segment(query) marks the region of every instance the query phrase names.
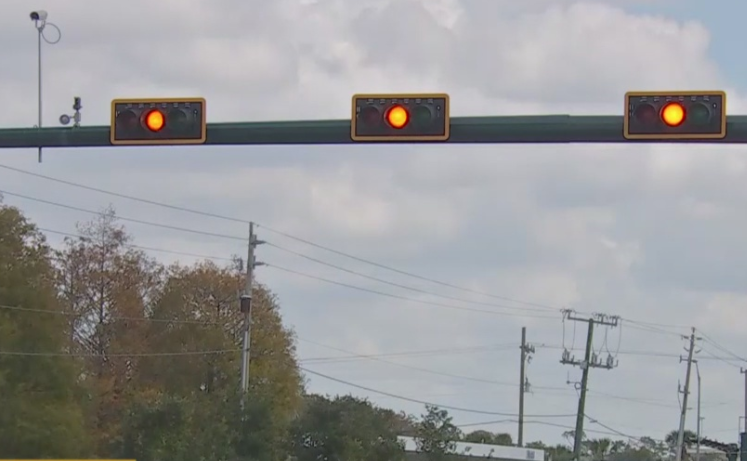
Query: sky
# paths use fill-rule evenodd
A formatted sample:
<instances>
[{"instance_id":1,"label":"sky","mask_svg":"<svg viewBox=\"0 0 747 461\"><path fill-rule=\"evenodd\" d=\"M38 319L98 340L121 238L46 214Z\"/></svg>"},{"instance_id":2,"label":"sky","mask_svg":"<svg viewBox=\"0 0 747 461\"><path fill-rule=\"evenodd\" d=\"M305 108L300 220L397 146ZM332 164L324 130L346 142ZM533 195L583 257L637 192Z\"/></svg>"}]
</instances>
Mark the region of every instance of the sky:
<instances>
[{"instance_id":1,"label":"sky","mask_svg":"<svg viewBox=\"0 0 747 461\"><path fill-rule=\"evenodd\" d=\"M55 244L93 216L60 205L98 211L111 204L121 217L215 234L224 238L124 221L136 241L164 263L196 261L185 253L222 258L245 253L246 220L259 223L258 278L279 295L284 321L298 334L298 353L313 392L364 396L377 404L419 415L425 401L449 408L455 422L468 430L480 428L517 435L521 327L534 349L527 373L525 441L566 442L562 435L575 424L580 369L559 363L564 349L581 358L587 323L563 319L560 309L573 309L581 319L595 313L621 316L617 327L596 327L593 348L603 360L612 355L616 368L590 370L586 429L589 436L663 436L679 424L679 385L685 384L685 336L696 328L703 434L725 442L736 442L744 403L744 359L747 298L747 151L738 145L409 145L281 146L48 149L39 165L35 150L3 150L0 154L0 186L6 204L21 207ZM621 115L626 90L726 90L731 114L746 113L745 60L738 57L747 34L739 20L747 9L740 1L721 0L717 9L702 1L424 0L127 1L5 0L0 25L0 61L0 127L30 127L36 123L36 32L28 16L32 7L44 9L63 33L60 42L43 46L44 126L58 126L60 114L70 113L74 95L83 98L83 125L106 125L112 98L205 96L210 122L346 118L353 93L400 92L448 92L453 115L586 114ZM53 179L233 218L228 220L174 210L63 183ZM697 376L693 369L687 427L695 430ZM53 43L57 32L49 26L44 34Z\"/></svg>"}]
</instances>

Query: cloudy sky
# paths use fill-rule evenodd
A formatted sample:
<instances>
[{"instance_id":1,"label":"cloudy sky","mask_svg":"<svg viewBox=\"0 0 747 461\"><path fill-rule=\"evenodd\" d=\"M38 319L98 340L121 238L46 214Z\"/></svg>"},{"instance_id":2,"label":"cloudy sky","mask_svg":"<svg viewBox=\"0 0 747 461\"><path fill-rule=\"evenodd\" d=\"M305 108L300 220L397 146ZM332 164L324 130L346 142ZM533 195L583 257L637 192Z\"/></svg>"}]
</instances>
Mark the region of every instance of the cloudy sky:
<instances>
[{"instance_id":1,"label":"cloudy sky","mask_svg":"<svg viewBox=\"0 0 747 461\"><path fill-rule=\"evenodd\" d=\"M452 406L456 423L516 434L521 326L536 350L528 370L526 440L562 441L562 432L574 425L580 370L559 363L563 349L582 349L586 324L561 320L560 308L622 316L619 327L596 329L595 351L618 358L618 368L592 371L587 406L589 435L602 436L609 432L660 437L678 425L678 382L684 383L683 334L698 328L704 433L729 443L736 440L744 393L740 364L744 361L747 296L747 152L739 147L634 145L573 146L348 146L133 148L48 150L38 165L35 150L3 150L0 156L0 185L6 203L19 206L44 229L70 233L88 214L11 195L18 194L95 211L112 203L122 217L230 236L246 236L244 220L260 222L258 259L271 265L257 269L257 277L280 295L285 319L299 335L299 354L306 368L336 380L309 374L311 391L363 395L382 405L419 414L423 407L407 398ZM44 125L53 126L77 96L82 96L84 125L108 125L109 101L117 97L205 96L211 122L345 118L355 92L449 92L452 97L452 115L558 114L622 114L622 94L631 89L725 89L732 114L744 107L746 60L734 58L747 34L739 21L747 11L747 2L721 0L717 10L698 0L577 2L558 0L407 0L95 1L5 0L0 27L0 58L0 127L31 127L36 121L36 36L28 15L32 7L45 8L64 34L58 45L44 45ZM152 248L224 258L246 251L239 240L127 223L138 244ZM232 221L181 212L55 182L23 171L236 218ZM195 259L154 251L163 262ZM686 424L695 429L695 404ZM54 42L56 30L45 31Z\"/></svg>"}]
</instances>

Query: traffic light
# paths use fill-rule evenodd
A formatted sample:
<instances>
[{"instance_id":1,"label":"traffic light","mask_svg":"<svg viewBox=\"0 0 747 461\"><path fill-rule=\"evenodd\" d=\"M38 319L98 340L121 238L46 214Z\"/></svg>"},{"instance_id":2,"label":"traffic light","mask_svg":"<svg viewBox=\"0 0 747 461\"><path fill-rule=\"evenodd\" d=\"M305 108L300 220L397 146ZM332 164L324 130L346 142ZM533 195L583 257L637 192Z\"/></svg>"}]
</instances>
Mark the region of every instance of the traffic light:
<instances>
[{"instance_id":1,"label":"traffic light","mask_svg":"<svg viewBox=\"0 0 747 461\"><path fill-rule=\"evenodd\" d=\"M161 99L121 99L113 100L111 104L111 120L110 139L112 145L177 145L204 144L206 140L206 101L202 98L165 98Z\"/></svg>"},{"instance_id":2,"label":"traffic light","mask_svg":"<svg viewBox=\"0 0 747 461\"><path fill-rule=\"evenodd\" d=\"M726 94L722 91L701 91L697 92L629 92L625 96L624 137L631 140L702 139L721 139L726 137Z\"/></svg>"},{"instance_id":3,"label":"traffic light","mask_svg":"<svg viewBox=\"0 0 747 461\"><path fill-rule=\"evenodd\" d=\"M352 103L351 138L355 141L387 141L391 142L414 141L448 141L450 129L449 106L449 96L445 94L358 94L353 96Z\"/></svg>"}]
</instances>

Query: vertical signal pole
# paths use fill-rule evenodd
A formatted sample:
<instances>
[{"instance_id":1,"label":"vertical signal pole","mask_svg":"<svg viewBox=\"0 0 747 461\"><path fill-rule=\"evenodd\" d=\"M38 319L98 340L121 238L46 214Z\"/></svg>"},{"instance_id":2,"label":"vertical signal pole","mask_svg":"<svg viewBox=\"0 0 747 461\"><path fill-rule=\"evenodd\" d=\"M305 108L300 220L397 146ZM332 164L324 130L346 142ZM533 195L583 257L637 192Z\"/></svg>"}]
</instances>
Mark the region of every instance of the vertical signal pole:
<instances>
[{"instance_id":1,"label":"vertical signal pole","mask_svg":"<svg viewBox=\"0 0 747 461\"><path fill-rule=\"evenodd\" d=\"M519 407L517 447L523 447L524 401L525 394L529 389L529 382L526 376L526 364L531 360L531 356L535 351L535 347L526 343L526 327L522 327L521 344L520 385Z\"/></svg>"},{"instance_id":2,"label":"vertical signal pole","mask_svg":"<svg viewBox=\"0 0 747 461\"><path fill-rule=\"evenodd\" d=\"M249 223L249 230L248 253L246 268L246 277L244 291L240 298L240 310L243 315L243 330L241 374L242 407L244 403L249 390L249 374L252 318L251 313L252 302L253 274L254 268L263 264L257 262L254 254L256 246L264 242L258 240L254 231L254 223Z\"/></svg>"},{"instance_id":3,"label":"vertical signal pole","mask_svg":"<svg viewBox=\"0 0 747 461\"><path fill-rule=\"evenodd\" d=\"M619 322L619 316L609 316L605 314L592 314L592 317L584 318L575 316L572 310L563 310L564 319L588 323L587 339L584 358L582 361L576 359L568 349L564 350L561 363L574 366L579 366L582 370L582 377L575 430L574 435L573 460L577 461L580 459L583 436L583 429L585 414L585 410L586 396L588 388L589 373L591 368L613 369L616 365L613 355L609 355L604 363L592 350L594 325L601 325L613 327L617 326Z\"/></svg>"},{"instance_id":4,"label":"vertical signal pole","mask_svg":"<svg viewBox=\"0 0 747 461\"><path fill-rule=\"evenodd\" d=\"M745 426L743 431L740 435L740 461L747 461L747 369L740 369L740 372L745 375L745 400L744 402L745 408L744 408Z\"/></svg>"},{"instance_id":5,"label":"vertical signal pole","mask_svg":"<svg viewBox=\"0 0 747 461\"><path fill-rule=\"evenodd\" d=\"M684 435L688 400L690 384L690 379L692 367L696 336L695 335L695 328L693 328L689 339L689 345L686 349L688 353L686 375L685 383L683 393L682 405L679 426L678 434L675 457L675 461L682 461L684 446Z\"/></svg>"},{"instance_id":6,"label":"vertical signal pole","mask_svg":"<svg viewBox=\"0 0 747 461\"><path fill-rule=\"evenodd\" d=\"M744 417L746 422L747 420L747 369L741 368L740 373L745 375L745 387L744 392L745 390L745 395L744 406L745 404L744 411ZM745 423L745 432L747 432L747 423Z\"/></svg>"},{"instance_id":7,"label":"vertical signal pole","mask_svg":"<svg viewBox=\"0 0 747 461\"><path fill-rule=\"evenodd\" d=\"M61 39L62 35L60 29L53 23L47 21L48 13L42 10L30 12L30 19L34 22L34 26L37 30L37 96L38 110L37 119L38 117L37 127L41 133L43 116L42 89L42 43L43 41L51 45L58 43ZM58 35L56 40L50 40L44 35L47 25L55 29ZM38 162L42 163L42 147L38 146Z\"/></svg>"}]
</instances>

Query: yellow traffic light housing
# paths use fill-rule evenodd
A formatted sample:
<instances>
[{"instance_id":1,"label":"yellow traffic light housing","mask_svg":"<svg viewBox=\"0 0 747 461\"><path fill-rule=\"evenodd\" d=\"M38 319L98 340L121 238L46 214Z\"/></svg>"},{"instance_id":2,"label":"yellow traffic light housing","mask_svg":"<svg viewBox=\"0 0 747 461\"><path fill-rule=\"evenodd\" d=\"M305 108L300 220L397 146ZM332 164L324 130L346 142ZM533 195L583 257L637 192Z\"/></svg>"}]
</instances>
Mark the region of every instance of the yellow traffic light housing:
<instances>
[{"instance_id":1,"label":"yellow traffic light housing","mask_svg":"<svg viewBox=\"0 0 747 461\"><path fill-rule=\"evenodd\" d=\"M164 98L160 99L121 99L113 100L111 104L111 117L110 140L112 145L189 145L204 144L206 140L206 102L204 98Z\"/></svg>"},{"instance_id":2,"label":"yellow traffic light housing","mask_svg":"<svg viewBox=\"0 0 747 461\"><path fill-rule=\"evenodd\" d=\"M625 96L624 138L632 140L675 140L690 139L694 140L721 139L726 138L726 94L722 91L702 91L682 92L628 92Z\"/></svg>"},{"instance_id":3,"label":"yellow traffic light housing","mask_svg":"<svg viewBox=\"0 0 747 461\"><path fill-rule=\"evenodd\" d=\"M445 141L449 139L450 133L450 112L449 95L441 93L436 94L357 94L352 97L351 138L355 141L372 142Z\"/></svg>"}]
</instances>

